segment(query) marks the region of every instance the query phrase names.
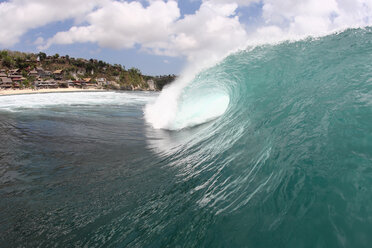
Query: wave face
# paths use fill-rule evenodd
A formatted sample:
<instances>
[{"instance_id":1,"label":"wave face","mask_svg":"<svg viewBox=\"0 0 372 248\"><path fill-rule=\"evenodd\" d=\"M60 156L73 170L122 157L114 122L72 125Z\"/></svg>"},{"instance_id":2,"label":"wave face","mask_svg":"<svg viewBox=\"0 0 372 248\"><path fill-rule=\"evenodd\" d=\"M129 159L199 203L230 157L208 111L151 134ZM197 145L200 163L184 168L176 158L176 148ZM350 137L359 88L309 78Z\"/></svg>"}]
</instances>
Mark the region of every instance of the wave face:
<instances>
[{"instance_id":1,"label":"wave face","mask_svg":"<svg viewBox=\"0 0 372 248\"><path fill-rule=\"evenodd\" d=\"M220 116L230 109L225 116L234 117L234 111L241 109L243 105L256 97L262 97L262 92L256 88L270 87L264 94L283 94L279 91L294 86L300 89L304 83L316 81L314 87L327 84L330 76L322 74L335 74L332 79L342 82L340 78L343 74L331 69L335 68L342 71L355 63L350 64L350 59L356 59L352 56L363 56L366 60L370 59L370 36L371 26L363 29L351 29L321 38L310 38L298 42L288 41L278 45L263 45L251 48L231 55L215 66L200 73L190 81L190 75L186 78L182 78L177 82L164 90L156 102L147 105L145 111L146 120L155 128L160 129L178 130L207 122ZM365 53L357 55L347 53L351 49L356 52ZM311 93L305 90L302 94ZM339 60L345 61L342 64Z\"/></svg>"},{"instance_id":2,"label":"wave face","mask_svg":"<svg viewBox=\"0 0 372 248\"><path fill-rule=\"evenodd\" d=\"M195 230L179 227L186 237L178 237L178 242L194 235L201 237L205 235L210 238L204 245L243 247L331 247L350 246L367 247L371 241L368 228L372 225L372 219L366 215L372 211L372 200L370 196L372 183L372 28L352 29L320 38L257 47L249 51L242 51L229 56L217 65L199 74L178 96L178 112L172 122L166 124L168 129L177 129L203 122L202 115L219 105L220 111L212 110L214 114L222 114L217 119L194 128L172 133L172 137L164 141L154 139L150 145L167 157L167 162L182 170L183 184L178 189L184 196L183 200L191 205L195 201L199 207L198 214L190 214ZM200 215L204 215L214 224L197 221ZM208 112L203 121L208 121L214 115ZM188 192L185 185L193 185Z\"/></svg>"}]
</instances>

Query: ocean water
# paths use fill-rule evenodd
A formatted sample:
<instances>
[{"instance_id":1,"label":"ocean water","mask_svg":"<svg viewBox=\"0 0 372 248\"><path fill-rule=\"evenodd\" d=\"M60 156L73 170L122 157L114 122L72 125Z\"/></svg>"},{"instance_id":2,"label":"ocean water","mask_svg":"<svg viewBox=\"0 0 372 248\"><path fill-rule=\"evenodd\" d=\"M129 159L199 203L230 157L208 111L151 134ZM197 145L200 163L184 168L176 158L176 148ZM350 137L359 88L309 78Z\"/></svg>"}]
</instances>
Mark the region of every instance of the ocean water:
<instances>
[{"instance_id":1,"label":"ocean water","mask_svg":"<svg viewBox=\"0 0 372 248\"><path fill-rule=\"evenodd\" d=\"M232 54L216 65L198 74L176 97L176 105L164 106L164 114L153 115L158 110L157 93L118 93L112 92L51 94L0 97L0 247L271 247L371 247L372 240L372 28L352 29L320 38L255 47Z\"/></svg>"}]
</instances>

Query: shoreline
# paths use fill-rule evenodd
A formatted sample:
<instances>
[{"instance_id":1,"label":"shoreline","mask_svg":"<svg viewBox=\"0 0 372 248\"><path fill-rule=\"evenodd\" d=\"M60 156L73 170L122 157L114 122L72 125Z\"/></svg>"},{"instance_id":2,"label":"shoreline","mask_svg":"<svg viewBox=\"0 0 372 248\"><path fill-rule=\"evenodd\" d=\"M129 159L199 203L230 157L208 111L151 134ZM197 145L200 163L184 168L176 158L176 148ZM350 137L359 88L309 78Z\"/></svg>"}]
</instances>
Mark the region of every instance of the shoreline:
<instances>
[{"instance_id":1,"label":"shoreline","mask_svg":"<svg viewBox=\"0 0 372 248\"><path fill-rule=\"evenodd\" d=\"M90 89L72 88L58 88L54 89L40 89L36 90L30 89L1 89L0 92L0 96L17 95L31 94L46 93L54 93L73 92L89 92L94 91L99 92L108 91L110 90L98 89Z\"/></svg>"}]
</instances>

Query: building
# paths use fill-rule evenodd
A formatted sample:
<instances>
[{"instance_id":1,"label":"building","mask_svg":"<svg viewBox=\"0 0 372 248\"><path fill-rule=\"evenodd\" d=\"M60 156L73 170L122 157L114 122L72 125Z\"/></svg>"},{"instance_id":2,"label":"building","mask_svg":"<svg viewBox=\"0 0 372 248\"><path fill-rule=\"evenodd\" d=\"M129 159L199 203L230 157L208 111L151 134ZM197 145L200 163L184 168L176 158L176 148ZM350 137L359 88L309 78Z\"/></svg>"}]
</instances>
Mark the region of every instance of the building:
<instances>
[{"instance_id":1,"label":"building","mask_svg":"<svg viewBox=\"0 0 372 248\"><path fill-rule=\"evenodd\" d=\"M59 81L55 82L57 83L59 88L69 88L69 83L66 81Z\"/></svg>"},{"instance_id":2,"label":"building","mask_svg":"<svg viewBox=\"0 0 372 248\"><path fill-rule=\"evenodd\" d=\"M13 82L19 83L24 81L27 79L23 77L15 77L11 79L13 80Z\"/></svg>"},{"instance_id":3,"label":"building","mask_svg":"<svg viewBox=\"0 0 372 248\"><path fill-rule=\"evenodd\" d=\"M38 76L43 77L45 74L45 72L43 68L41 67L36 67L36 69Z\"/></svg>"},{"instance_id":4,"label":"building","mask_svg":"<svg viewBox=\"0 0 372 248\"><path fill-rule=\"evenodd\" d=\"M34 69L32 70L27 74L30 76L36 77L40 75L39 74L37 70Z\"/></svg>"},{"instance_id":5,"label":"building","mask_svg":"<svg viewBox=\"0 0 372 248\"><path fill-rule=\"evenodd\" d=\"M39 74L40 77L45 78L52 77L53 73L50 71L40 71Z\"/></svg>"},{"instance_id":6,"label":"building","mask_svg":"<svg viewBox=\"0 0 372 248\"><path fill-rule=\"evenodd\" d=\"M54 76L56 80L62 80L63 76L63 70L55 70L53 73Z\"/></svg>"},{"instance_id":7,"label":"building","mask_svg":"<svg viewBox=\"0 0 372 248\"><path fill-rule=\"evenodd\" d=\"M83 88L83 84L85 84L85 82L81 80L75 80L74 82L73 80L73 85L74 87Z\"/></svg>"},{"instance_id":8,"label":"building","mask_svg":"<svg viewBox=\"0 0 372 248\"><path fill-rule=\"evenodd\" d=\"M58 88L58 84L55 80L51 79L50 80L42 81L35 81L34 85L38 88L42 89L43 88Z\"/></svg>"},{"instance_id":9,"label":"building","mask_svg":"<svg viewBox=\"0 0 372 248\"><path fill-rule=\"evenodd\" d=\"M11 69L13 70L9 70L9 73L10 75L18 73L19 69Z\"/></svg>"},{"instance_id":10,"label":"building","mask_svg":"<svg viewBox=\"0 0 372 248\"><path fill-rule=\"evenodd\" d=\"M107 79L105 78L98 78L96 79L97 85L102 86L107 85Z\"/></svg>"},{"instance_id":11,"label":"building","mask_svg":"<svg viewBox=\"0 0 372 248\"><path fill-rule=\"evenodd\" d=\"M11 78L5 77L0 77L0 88L6 89L7 88L11 88L13 87L13 83Z\"/></svg>"},{"instance_id":12,"label":"building","mask_svg":"<svg viewBox=\"0 0 372 248\"><path fill-rule=\"evenodd\" d=\"M12 79L12 81L22 81L22 77L23 79L22 75L18 74L10 74L8 77Z\"/></svg>"},{"instance_id":13,"label":"building","mask_svg":"<svg viewBox=\"0 0 372 248\"><path fill-rule=\"evenodd\" d=\"M83 85L82 83L83 88L95 88L97 85L95 81L94 81L90 78L83 78Z\"/></svg>"},{"instance_id":14,"label":"building","mask_svg":"<svg viewBox=\"0 0 372 248\"><path fill-rule=\"evenodd\" d=\"M68 87L74 87L75 85L74 86L74 81L70 80L68 80L67 82L66 80Z\"/></svg>"}]
</instances>

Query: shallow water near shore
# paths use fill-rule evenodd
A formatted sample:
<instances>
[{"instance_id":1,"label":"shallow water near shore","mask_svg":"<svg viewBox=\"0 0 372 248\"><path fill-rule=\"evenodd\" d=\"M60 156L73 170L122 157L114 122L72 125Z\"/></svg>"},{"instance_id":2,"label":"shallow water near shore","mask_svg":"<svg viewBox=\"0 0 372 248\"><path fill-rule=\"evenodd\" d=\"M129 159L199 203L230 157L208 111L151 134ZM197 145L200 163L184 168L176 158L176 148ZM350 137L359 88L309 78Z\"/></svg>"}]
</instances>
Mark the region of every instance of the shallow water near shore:
<instances>
[{"instance_id":1,"label":"shallow water near shore","mask_svg":"<svg viewBox=\"0 0 372 248\"><path fill-rule=\"evenodd\" d=\"M135 92L98 92L51 94L0 97L0 247L7 247L272 247L369 247L372 242L372 98L372 33L370 28L351 30L321 38L261 47L233 54L217 65L201 73L182 92L173 127L183 127L185 117L196 118L201 125L190 126L178 131L155 129L145 121L143 112L146 105L156 100L157 93ZM207 101L221 94L229 98L228 107L217 119L201 121L206 110L193 97Z\"/></svg>"}]
</instances>

